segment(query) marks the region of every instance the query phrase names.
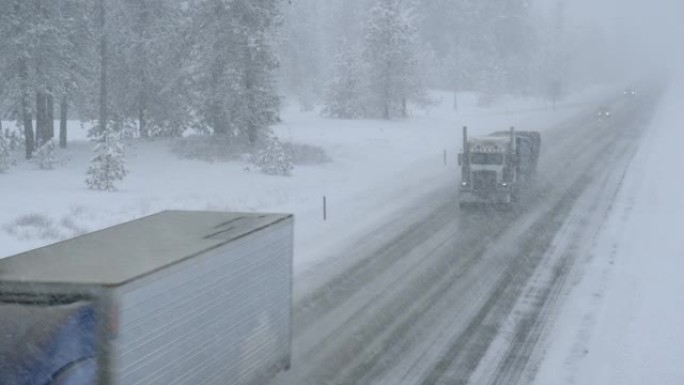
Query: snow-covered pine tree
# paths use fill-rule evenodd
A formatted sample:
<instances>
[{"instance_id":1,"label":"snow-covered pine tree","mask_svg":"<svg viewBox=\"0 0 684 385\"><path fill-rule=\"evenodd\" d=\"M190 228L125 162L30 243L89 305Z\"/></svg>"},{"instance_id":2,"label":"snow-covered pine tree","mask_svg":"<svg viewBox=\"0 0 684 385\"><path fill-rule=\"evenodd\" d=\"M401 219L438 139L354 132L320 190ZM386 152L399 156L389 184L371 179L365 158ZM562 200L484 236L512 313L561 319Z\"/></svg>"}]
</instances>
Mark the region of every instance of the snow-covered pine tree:
<instances>
[{"instance_id":1,"label":"snow-covered pine tree","mask_svg":"<svg viewBox=\"0 0 684 385\"><path fill-rule=\"evenodd\" d=\"M108 75L117 81L108 83L108 104L112 117L121 124L136 125L135 130L141 137L158 136L178 136L187 127L189 119L189 110L185 102L188 97L183 83L188 73L186 68L188 52L180 52L188 47L181 43L184 23L182 5L180 1L157 0L121 0L107 2L108 64Z\"/></svg>"},{"instance_id":2,"label":"snow-covered pine tree","mask_svg":"<svg viewBox=\"0 0 684 385\"><path fill-rule=\"evenodd\" d=\"M91 83L93 79L88 77L90 68L88 15L90 11L90 5L80 0L70 0L52 1L44 0L22 1L0 0L0 42L0 70L3 85L0 89L0 104L10 100L24 131L26 158L30 159L36 146L54 136L54 111L55 97L65 100L81 93L80 86ZM66 122L66 104L62 110ZM36 125L35 138L33 127L34 120Z\"/></svg>"},{"instance_id":3,"label":"snow-covered pine tree","mask_svg":"<svg viewBox=\"0 0 684 385\"><path fill-rule=\"evenodd\" d=\"M490 14L494 38L494 42L499 59L504 82L505 92L516 94L526 94L530 91L533 81L538 75L532 72L535 57L538 53L538 39L535 29L532 24L530 13L530 4L526 1L499 0L495 13Z\"/></svg>"},{"instance_id":4,"label":"snow-covered pine tree","mask_svg":"<svg viewBox=\"0 0 684 385\"><path fill-rule=\"evenodd\" d=\"M9 142L5 139L4 135L0 135L0 173L8 170L12 163L12 158L10 146Z\"/></svg>"},{"instance_id":5,"label":"snow-covered pine tree","mask_svg":"<svg viewBox=\"0 0 684 385\"><path fill-rule=\"evenodd\" d=\"M426 93L423 74L419 59L420 52L417 42L417 31L412 21L412 7L405 7L401 0L376 0L366 25L364 56L368 66L371 99L370 106L375 110L374 114L387 120L396 115L407 116L407 102L418 99L424 99Z\"/></svg>"},{"instance_id":6,"label":"snow-covered pine tree","mask_svg":"<svg viewBox=\"0 0 684 385\"><path fill-rule=\"evenodd\" d=\"M91 160L87 174L86 183L90 189L111 191L115 191L115 182L122 180L128 173L125 167L125 154L122 146L112 129L108 126L106 130L102 133L94 140L95 144L94 149L95 155Z\"/></svg>"},{"instance_id":7,"label":"snow-covered pine tree","mask_svg":"<svg viewBox=\"0 0 684 385\"><path fill-rule=\"evenodd\" d=\"M275 35L280 18L280 0L264 0L256 2L252 0L190 0L188 8L192 11L188 35L191 40L193 62L190 66L193 70L191 88L196 111L204 125L212 128L214 135L237 136L245 139L251 144L255 144L260 135L278 117L279 99L276 87L274 72L278 64L274 49Z\"/></svg>"},{"instance_id":8,"label":"snow-covered pine tree","mask_svg":"<svg viewBox=\"0 0 684 385\"><path fill-rule=\"evenodd\" d=\"M301 0L294 2L283 2L283 17L282 36L278 54L280 58L279 74L282 80L282 86L296 97L299 103L301 111L311 111L320 100L322 79L322 63L324 59L322 39L323 33L322 10L326 6L319 0Z\"/></svg>"},{"instance_id":9,"label":"snow-covered pine tree","mask_svg":"<svg viewBox=\"0 0 684 385\"><path fill-rule=\"evenodd\" d=\"M334 71L331 79L326 85L324 105L322 113L327 116L335 118L348 119L362 118L365 114L364 95L366 90L367 80L364 76L363 65L360 53L350 44L346 41L341 42L341 49L337 56Z\"/></svg>"},{"instance_id":10,"label":"snow-covered pine tree","mask_svg":"<svg viewBox=\"0 0 684 385\"><path fill-rule=\"evenodd\" d=\"M487 108L492 106L500 95L506 91L506 78L507 74L503 66L501 58L494 51L480 51L479 59L481 64L480 69L477 74L476 83L478 89L481 93L478 99L478 106Z\"/></svg>"},{"instance_id":11,"label":"snow-covered pine tree","mask_svg":"<svg viewBox=\"0 0 684 385\"><path fill-rule=\"evenodd\" d=\"M264 146L258 153L254 161L256 166L263 172L270 175L289 176L294 167L290 155L285 152L277 137L272 134L268 134L265 139Z\"/></svg>"},{"instance_id":12,"label":"snow-covered pine tree","mask_svg":"<svg viewBox=\"0 0 684 385\"><path fill-rule=\"evenodd\" d=\"M279 120L280 99L278 94L275 73L278 66L278 60L274 46L276 41L275 37L280 18L279 0L262 1L255 3L251 0L235 1L240 4L238 15L242 31L240 38L240 48L243 52L242 60L237 60L235 68L241 81L231 115L231 119L238 134L248 141L250 145L255 145L258 139L269 126Z\"/></svg>"},{"instance_id":13,"label":"snow-covered pine tree","mask_svg":"<svg viewBox=\"0 0 684 385\"><path fill-rule=\"evenodd\" d=\"M32 162L36 164L40 169L45 170L49 170L54 168L54 166L57 162L56 153L55 155L57 144L54 139L49 139L36 150L33 155Z\"/></svg>"},{"instance_id":14,"label":"snow-covered pine tree","mask_svg":"<svg viewBox=\"0 0 684 385\"><path fill-rule=\"evenodd\" d=\"M11 151L18 150L21 145L23 141L20 134L23 132L19 131L10 131L9 129L5 129L3 135L8 144Z\"/></svg>"}]
</instances>

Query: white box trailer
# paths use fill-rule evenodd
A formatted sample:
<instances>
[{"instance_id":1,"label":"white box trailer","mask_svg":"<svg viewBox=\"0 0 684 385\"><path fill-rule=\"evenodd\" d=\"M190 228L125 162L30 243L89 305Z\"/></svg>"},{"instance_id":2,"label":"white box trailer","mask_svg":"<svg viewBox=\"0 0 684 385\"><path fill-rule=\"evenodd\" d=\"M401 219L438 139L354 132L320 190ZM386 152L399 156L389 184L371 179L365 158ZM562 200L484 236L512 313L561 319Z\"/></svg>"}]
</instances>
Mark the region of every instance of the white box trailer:
<instances>
[{"instance_id":1,"label":"white box trailer","mask_svg":"<svg viewBox=\"0 0 684 385\"><path fill-rule=\"evenodd\" d=\"M293 219L292 215L168 211L0 260L0 385L44 384L119 385L260 384L290 366L293 238Z\"/></svg>"}]
</instances>

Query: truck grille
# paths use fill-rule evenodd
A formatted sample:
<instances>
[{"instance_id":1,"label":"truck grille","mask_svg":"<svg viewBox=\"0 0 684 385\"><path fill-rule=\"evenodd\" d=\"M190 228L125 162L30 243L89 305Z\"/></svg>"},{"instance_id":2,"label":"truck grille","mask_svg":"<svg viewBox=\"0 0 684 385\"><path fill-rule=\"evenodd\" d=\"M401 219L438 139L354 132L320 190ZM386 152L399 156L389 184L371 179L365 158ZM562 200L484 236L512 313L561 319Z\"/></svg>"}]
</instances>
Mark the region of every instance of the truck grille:
<instances>
[{"instance_id":1,"label":"truck grille","mask_svg":"<svg viewBox=\"0 0 684 385\"><path fill-rule=\"evenodd\" d=\"M476 171L472 172L472 185L473 189L476 193L483 194L490 194L496 192L497 175L496 171Z\"/></svg>"}]
</instances>

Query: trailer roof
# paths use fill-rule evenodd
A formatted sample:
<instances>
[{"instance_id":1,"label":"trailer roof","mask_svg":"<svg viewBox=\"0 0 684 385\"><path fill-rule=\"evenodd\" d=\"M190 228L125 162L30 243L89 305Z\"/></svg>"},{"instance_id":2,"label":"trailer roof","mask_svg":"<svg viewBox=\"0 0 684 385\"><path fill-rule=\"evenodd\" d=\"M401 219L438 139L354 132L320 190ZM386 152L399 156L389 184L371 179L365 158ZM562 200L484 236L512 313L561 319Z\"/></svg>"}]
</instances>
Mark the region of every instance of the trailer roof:
<instances>
[{"instance_id":1,"label":"trailer roof","mask_svg":"<svg viewBox=\"0 0 684 385\"><path fill-rule=\"evenodd\" d=\"M33 250L0 260L0 282L17 282L87 284L113 286L127 282L201 253L226 244L259 230L292 217L290 214L263 214L175 211L165 211L160 213L87 234L45 247Z\"/></svg>"}]
</instances>

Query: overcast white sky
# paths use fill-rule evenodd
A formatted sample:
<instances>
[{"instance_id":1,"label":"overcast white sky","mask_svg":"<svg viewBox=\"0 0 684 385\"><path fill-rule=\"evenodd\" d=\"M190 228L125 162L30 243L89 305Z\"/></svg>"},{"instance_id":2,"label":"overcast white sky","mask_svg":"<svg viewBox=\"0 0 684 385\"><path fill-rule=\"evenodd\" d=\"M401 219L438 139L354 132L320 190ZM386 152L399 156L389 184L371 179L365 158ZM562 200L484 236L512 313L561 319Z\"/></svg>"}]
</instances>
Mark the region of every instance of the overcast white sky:
<instances>
[{"instance_id":1,"label":"overcast white sky","mask_svg":"<svg viewBox=\"0 0 684 385\"><path fill-rule=\"evenodd\" d=\"M664 65L675 67L684 65L684 55L682 51L684 46L684 0L533 0L542 4L546 7L550 7L558 1L564 1L566 10L568 27L580 27L595 24L603 26L607 34L613 38L616 43L626 45L634 60L646 60L649 64Z\"/></svg>"}]
</instances>

